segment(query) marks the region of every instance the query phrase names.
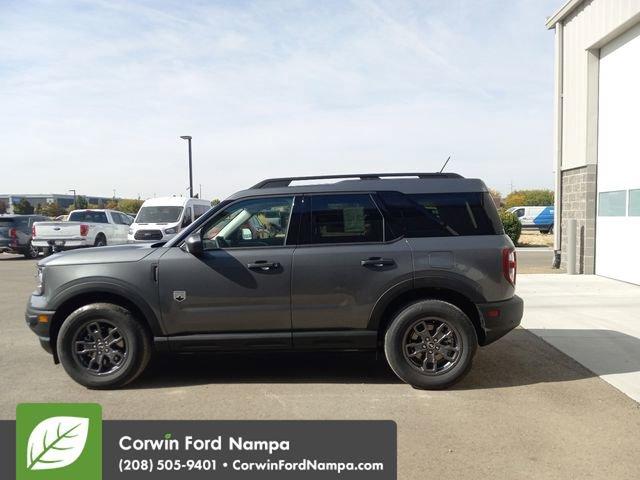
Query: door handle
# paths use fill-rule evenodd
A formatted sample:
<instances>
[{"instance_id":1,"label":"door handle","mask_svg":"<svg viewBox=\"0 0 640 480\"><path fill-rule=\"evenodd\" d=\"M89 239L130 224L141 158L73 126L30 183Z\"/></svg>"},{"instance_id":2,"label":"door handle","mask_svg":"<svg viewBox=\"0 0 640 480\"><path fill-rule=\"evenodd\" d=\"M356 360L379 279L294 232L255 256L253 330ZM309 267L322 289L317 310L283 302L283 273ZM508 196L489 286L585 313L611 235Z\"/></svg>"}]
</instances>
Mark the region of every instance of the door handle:
<instances>
[{"instance_id":1,"label":"door handle","mask_svg":"<svg viewBox=\"0 0 640 480\"><path fill-rule=\"evenodd\" d=\"M247 266L250 270L263 271L270 271L275 270L280 268L280 262L270 262L261 260L253 263L249 263Z\"/></svg>"},{"instance_id":2,"label":"door handle","mask_svg":"<svg viewBox=\"0 0 640 480\"><path fill-rule=\"evenodd\" d=\"M372 257L368 259L361 260L361 266L366 267L372 267L381 268L387 266L391 266L395 265L395 261L392 259L377 257Z\"/></svg>"}]
</instances>

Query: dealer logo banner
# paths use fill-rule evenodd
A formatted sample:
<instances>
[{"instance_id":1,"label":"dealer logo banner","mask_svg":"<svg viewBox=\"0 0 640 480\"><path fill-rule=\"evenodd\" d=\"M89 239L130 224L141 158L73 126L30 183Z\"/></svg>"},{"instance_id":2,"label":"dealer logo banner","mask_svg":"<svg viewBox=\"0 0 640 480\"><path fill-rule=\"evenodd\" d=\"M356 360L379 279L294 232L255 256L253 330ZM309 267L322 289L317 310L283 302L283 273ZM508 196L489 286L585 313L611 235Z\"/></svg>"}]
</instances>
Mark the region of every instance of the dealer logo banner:
<instances>
[{"instance_id":1,"label":"dealer logo banner","mask_svg":"<svg viewBox=\"0 0 640 480\"><path fill-rule=\"evenodd\" d=\"M16 411L16 480L58 480L76 478L86 480L102 480L102 413L100 405L96 404L18 404Z\"/></svg>"}]
</instances>

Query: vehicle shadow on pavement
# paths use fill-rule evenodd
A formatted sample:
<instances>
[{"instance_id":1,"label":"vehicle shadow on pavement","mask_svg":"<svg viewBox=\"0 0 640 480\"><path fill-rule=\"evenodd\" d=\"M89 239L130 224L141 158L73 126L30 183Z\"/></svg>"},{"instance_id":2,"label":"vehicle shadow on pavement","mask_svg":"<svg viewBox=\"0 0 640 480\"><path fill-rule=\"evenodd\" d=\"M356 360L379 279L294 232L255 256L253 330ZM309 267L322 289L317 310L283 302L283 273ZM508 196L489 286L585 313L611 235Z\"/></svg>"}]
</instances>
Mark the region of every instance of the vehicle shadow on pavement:
<instances>
[{"instance_id":1,"label":"vehicle shadow on pavement","mask_svg":"<svg viewBox=\"0 0 640 480\"><path fill-rule=\"evenodd\" d=\"M213 384L280 383L375 384L401 384L388 366L382 353L332 352L250 352L227 354L158 354L140 379L125 388L136 389L159 388ZM595 377L596 375L572 359L527 330L519 328L493 344L479 349L470 372L463 380L451 389L465 390L512 387L544 383L565 382ZM546 330L547 334L554 331L559 335L622 335L635 340L636 351L640 351L640 340L619 333L606 330L573 331L561 330ZM640 361L623 363L609 373L620 373L640 370Z\"/></svg>"}]
</instances>

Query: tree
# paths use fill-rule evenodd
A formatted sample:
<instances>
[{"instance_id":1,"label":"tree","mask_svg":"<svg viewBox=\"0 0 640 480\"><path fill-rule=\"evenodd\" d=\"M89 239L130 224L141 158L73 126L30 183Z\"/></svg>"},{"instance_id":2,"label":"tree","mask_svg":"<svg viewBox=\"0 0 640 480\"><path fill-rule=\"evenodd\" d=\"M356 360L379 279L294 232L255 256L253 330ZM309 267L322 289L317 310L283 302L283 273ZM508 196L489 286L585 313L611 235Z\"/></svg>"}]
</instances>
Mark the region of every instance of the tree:
<instances>
[{"instance_id":1,"label":"tree","mask_svg":"<svg viewBox=\"0 0 640 480\"><path fill-rule=\"evenodd\" d=\"M554 193L552 190L544 189L535 189L531 190L519 190L511 192L505 199L504 203L506 208L518 206L549 206L554 204Z\"/></svg>"},{"instance_id":2,"label":"tree","mask_svg":"<svg viewBox=\"0 0 640 480\"><path fill-rule=\"evenodd\" d=\"M4 201L0 201L0 214L5 214L7 211L7 205Z\"/></svg>"},{"instance_id":3,"label":"tree","mask_svg":"<svg viewBox=\"0 0 640 480\"><path fill-rule=\"evenodd\" d=\"M219 199L217 198L215 198L211 200L211 206L215 206L221 203Z\"/></svg>"},{"instance_id":4,"label":"tree","mask_svg":"<svg viewBox=\"0 0 640 480\"><path fill-rule=\"evenodd\" d=\"M118 205L118 201L115 199L113 199L108 201L105 207L106 209L117 210L119 209Z\"/></svg>"},{"instance_id":5,"label":"tree","mask_svg":"<svg viewBox=\"0 0 640 480\"><path fill-rule=\"evenodd\" d=\"M18 203L14 204L14 208L13 209L15 214L33 214L34 212L34 208L26 198L22 198Z\"/></svg>"},{"instance_id":6,"label":"tree","mask_svg":"<svg viewBox=\"0 0 640 480\"><path fill-rule=\"evenodd\" d=\"M76 197L73 207L75 207L72 209L85 209L89 207L89 206L88 202L85 196L80 195Z\"/></svg>"},{"instance_id":7,"label":"tree","mask_svg":"<svg viewBox=\"0 0 640 480\"><path fill-rule=\"evenodd\" d=\"M52 202L40 205L40 214L50 217L56 217L64 214L65 210L56 202Z\"/></svg>"},{"instance_id":8,"label":"tree","mask_svg":"<svg viewBox=\"0 0 640 480\"><path fill-rule=\"evenodd\" d=\"M123 212L134 215L137 213L144 202L139 199L120 199L118 202L118 209Z\"/></svg>"}]
</instances>

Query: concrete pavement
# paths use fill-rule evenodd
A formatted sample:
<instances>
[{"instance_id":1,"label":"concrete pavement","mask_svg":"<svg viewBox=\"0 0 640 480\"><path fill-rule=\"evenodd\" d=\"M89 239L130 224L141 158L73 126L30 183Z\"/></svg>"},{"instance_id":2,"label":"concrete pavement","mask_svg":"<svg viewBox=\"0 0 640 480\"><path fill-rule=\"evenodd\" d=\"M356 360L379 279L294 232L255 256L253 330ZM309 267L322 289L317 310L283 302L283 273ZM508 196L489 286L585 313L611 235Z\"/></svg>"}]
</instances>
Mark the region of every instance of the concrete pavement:
<instances>
[{"instance_id":1,"label":"concrete pavement","mask_svg":"<svg viewBox=\"0 0 640 480\"><path fill-rule=\"evenodd\" d=\"M521 325L572 358L633 399L640 402L640 286L630 284L592 275L523 275L518 278L518 292L525 300L525 315Z\"/></svg>"},{"instance_id":2,"label":"concrete pavement","mask_svg":"<svg viewBox=\"0 0 640 480\"><path fill-rule=\"evenodd\" d=\"M554 256L553 249L545 247L516 247L518 266L518 274L528 274L533 273L538 274L545 273L550 274L565 273L561 270L552 268L553 256Z\"/></svg>"}]
</instances>

